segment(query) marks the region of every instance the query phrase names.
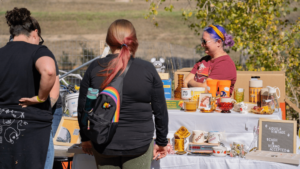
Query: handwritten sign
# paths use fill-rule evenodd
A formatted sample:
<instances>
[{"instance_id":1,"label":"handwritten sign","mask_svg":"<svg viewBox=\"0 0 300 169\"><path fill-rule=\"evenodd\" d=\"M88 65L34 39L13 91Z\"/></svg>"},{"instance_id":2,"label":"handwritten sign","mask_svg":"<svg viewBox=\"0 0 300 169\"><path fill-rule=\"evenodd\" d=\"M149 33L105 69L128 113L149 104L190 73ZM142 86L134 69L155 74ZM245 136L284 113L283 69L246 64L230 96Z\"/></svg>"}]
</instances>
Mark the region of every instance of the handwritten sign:
<instances>
[{"instance_id":1,"label":"handwritten sign","mask_svg":"<svg viewBox=\"0 0 300 169\"><path fill-rule=\"evenodd\" d=\"M297 133L296 125L297 125L296 121L284 120L259 119L259 150L276 152L291 153L296 153L296 135L297 137L296 131Z\"/></svg>"}]
</instances>

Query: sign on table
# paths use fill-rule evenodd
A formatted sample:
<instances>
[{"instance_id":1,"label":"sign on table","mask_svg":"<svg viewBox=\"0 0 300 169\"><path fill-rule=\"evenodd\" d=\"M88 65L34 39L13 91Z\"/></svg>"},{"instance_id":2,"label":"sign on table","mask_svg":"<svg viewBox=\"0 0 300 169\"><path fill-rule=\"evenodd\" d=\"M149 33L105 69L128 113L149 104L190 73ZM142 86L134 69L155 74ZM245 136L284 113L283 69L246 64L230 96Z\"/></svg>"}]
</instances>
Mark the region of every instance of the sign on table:
<instances>
[{"instance_id":1,"label":"sign on table","mask_svg":"<svg viewBox=\"0 0 300 169\"><path fill-rule=\"evenodd\" d=\"M259 150L276 152L291 153L296 153L296 136L297 129L296 127L297 123L296 121L284 120L259 119Z\"/></svg>"}]
</instances>

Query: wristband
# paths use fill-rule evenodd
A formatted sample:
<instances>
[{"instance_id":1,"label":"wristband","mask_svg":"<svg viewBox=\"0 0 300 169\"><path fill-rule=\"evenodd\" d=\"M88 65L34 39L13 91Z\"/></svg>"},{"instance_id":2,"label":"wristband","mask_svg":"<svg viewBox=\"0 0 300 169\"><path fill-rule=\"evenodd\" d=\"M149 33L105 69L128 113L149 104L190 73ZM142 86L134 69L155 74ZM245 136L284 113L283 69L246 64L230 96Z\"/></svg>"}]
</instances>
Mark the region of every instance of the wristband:
<instances>
[{"instance_id":1,"label":"wristband","mask_svg":"<svg viewBox=\"0 0 300 169\"><path fill-rule=\"evenodd\" d=\"M39 103L41 103L46 102L41 100L40 100L38 96L36 96L37 99Z\"/></svg>"}]
</instances>

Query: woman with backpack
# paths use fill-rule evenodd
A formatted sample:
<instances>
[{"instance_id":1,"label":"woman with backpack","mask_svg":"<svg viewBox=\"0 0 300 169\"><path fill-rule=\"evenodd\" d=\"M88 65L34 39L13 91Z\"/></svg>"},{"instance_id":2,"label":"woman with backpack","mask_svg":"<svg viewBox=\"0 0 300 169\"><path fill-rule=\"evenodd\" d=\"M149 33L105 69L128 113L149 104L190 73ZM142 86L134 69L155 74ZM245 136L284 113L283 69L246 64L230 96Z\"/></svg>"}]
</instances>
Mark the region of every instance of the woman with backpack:
<instances>
[{"instance_id":1,"label":"woman with backpack","mask_svg":"<svg viewBox=\"0 0 300 169\"><path fill-rule=\"evenodd\" d=\"M94 61L88 68L81 83L78 104L78 119L80 126L80 132L83 151L88 154L94 155L97 164L97 168L102 169L116 168L117 169L145 169L150 168L152 159L160 159L166 156L167 152L166 146L168 142L167 138L168 128L168 113L164 93L163 84L154 66L149 62L134 58L138 45L135 29L129 20L120 19L113 22L110 26L107 33L106 42L113 53L105 57ZM115 77L117 77L124 72L130 60L130 66L123 80L122 100L120 110L118 126L111 140L104 144L99 145L92 141L89 136L82 131L87 130L84 123L86 114L84 110L86 102L87 93L89 88L99 89L100 92L109 85ZM104 108L103 110L112 108L108 102L100 106ZM154 145L153 140L154 127L156 130L156 140ZM155 126L153 122L153 113L154 114Z\"/></svg>"}]
</instances>

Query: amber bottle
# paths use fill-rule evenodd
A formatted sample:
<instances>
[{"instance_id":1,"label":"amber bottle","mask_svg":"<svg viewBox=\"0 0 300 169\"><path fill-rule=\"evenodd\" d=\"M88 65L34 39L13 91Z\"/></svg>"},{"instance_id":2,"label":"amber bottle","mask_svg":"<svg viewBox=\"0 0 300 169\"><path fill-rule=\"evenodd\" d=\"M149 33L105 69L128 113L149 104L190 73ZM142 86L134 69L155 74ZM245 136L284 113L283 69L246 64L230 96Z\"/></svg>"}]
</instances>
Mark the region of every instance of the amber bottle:
<instances>
[{"instance_id":1,"label":"amber bottle","mask_svg":"<svg viewBox=\"0 0 300 169\"><path fill-rule=\"evenodd\" d=\"M178 74L178 85L175 91L174 92L174 98L182 99L181 98L181 90L183 87L183 79L184 75L182 74Z\"/></svg>"}]
</instances>

